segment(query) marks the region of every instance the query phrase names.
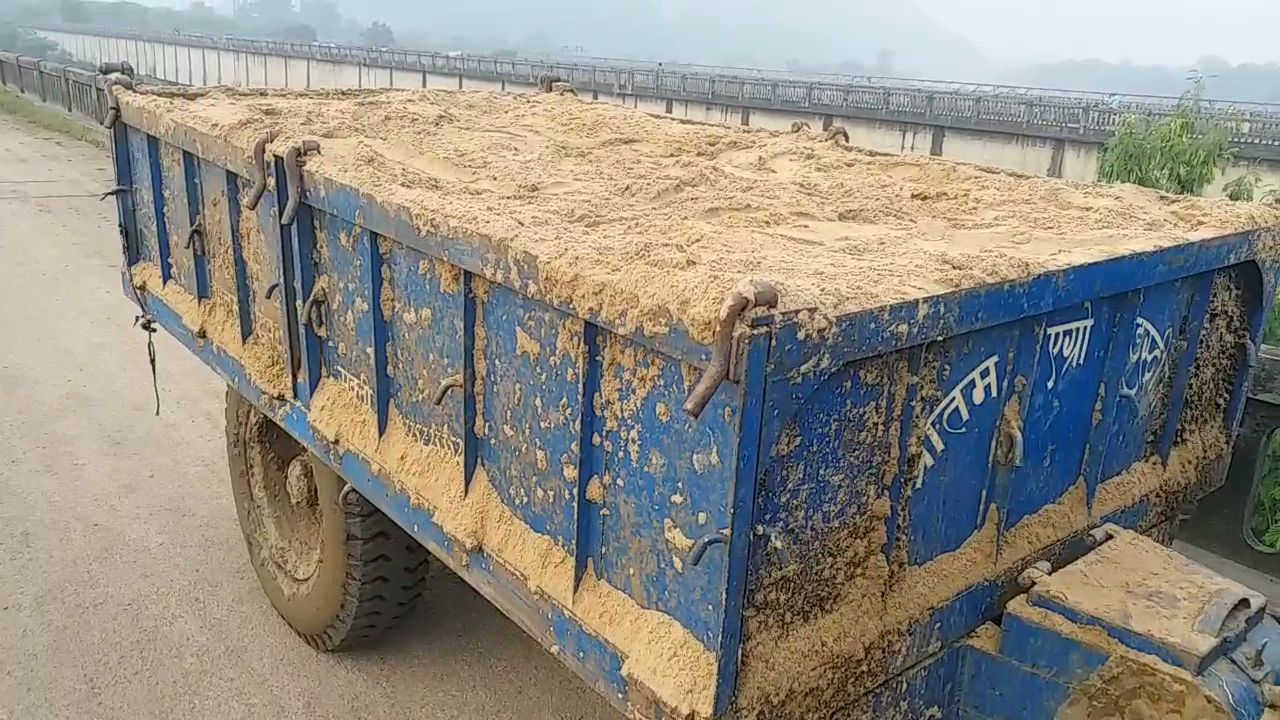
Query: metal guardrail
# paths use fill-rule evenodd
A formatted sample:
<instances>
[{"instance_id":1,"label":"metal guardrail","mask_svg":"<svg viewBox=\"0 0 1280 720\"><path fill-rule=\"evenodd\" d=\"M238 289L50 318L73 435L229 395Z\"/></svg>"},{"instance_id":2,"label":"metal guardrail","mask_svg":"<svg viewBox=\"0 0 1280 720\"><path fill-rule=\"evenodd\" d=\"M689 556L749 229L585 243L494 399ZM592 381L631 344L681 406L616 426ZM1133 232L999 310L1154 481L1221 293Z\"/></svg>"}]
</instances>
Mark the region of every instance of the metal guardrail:
<instances>
[{"instance_id":1,"label":"metal guardrail","mask_svg":"<svg viewBox=\"0 0 1280 720\"><path fill-rule=\"evenodd\" d=\"M104 121L106 110L106 100L102 85L103 77L94 72L75 67L0 51L0 84L45 103L59 107L67 112L85 117L99 124Z\"/></svg>"},{"instance_id":2,"label":"metal guardrail","mask_svg":"<svg viewBox=\"0 0 1280 720\"><path fill-rule=\"evenodd\" d=\"M322 43L307 43L185 33L149 33L83 26L45 25L39 29L313 60L375 66L530 84L543 72L555 72L573 83L580 92L586 90L791 111L978 128L989 126L996 130L1057 137L1070 136L1101 143L1115 130L1124 116L1137 113L1156 118L1171 114L1170 98L1028 94L1028 89L1010 87L982 93L916 85L887 86L883 82L820 80L656 67L639 67L387 49ZM1233 143L1280 147L1280 105L1209 102L1210 111L1234 123ZM989 90L994 86L973 86Z\"/></svg>"}]
</instances>

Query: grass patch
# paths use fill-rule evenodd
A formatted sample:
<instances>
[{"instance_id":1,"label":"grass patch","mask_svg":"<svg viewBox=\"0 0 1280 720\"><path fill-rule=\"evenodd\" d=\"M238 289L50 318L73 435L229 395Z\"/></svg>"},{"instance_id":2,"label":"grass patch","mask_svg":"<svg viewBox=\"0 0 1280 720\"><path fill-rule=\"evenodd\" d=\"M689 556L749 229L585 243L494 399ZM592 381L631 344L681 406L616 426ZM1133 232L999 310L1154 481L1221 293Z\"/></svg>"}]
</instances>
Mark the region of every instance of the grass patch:
<instances>
[{"instance_id":1,"label":"grass patch","mask_svg":"<svg viewBox=\"0 0 1280 720\"><path fill-rule=\"evenodd\" d=\"M103 149L107 148L107 138L101 130L84 122L79 121L62 111L22 95L6 88L0 87L0 112L21 119L45 129L56 132Z\"/></svg>"}]
</instances>

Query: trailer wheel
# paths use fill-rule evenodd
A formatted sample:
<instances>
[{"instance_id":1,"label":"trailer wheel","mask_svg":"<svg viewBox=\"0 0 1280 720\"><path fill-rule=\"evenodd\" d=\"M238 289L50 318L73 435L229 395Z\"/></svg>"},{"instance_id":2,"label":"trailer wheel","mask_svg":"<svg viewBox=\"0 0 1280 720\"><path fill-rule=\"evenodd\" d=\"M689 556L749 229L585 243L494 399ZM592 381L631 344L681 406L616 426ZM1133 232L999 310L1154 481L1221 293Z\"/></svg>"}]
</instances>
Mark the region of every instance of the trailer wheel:
<instances>
[{"instance_id":1,"label":"trailer wheel","mask_svg":"<svg viewBox=\"0 0 1280 720\"><path fill-rule=\"evenodd\" d=\"M326 651L344 650L372 640L410 614L424 587L427 568L427 552L324 463L233 389L227 388L226 433L231 482L239 520L251 563L276 612L314 649Z\"/></svg>"}]
</instances>

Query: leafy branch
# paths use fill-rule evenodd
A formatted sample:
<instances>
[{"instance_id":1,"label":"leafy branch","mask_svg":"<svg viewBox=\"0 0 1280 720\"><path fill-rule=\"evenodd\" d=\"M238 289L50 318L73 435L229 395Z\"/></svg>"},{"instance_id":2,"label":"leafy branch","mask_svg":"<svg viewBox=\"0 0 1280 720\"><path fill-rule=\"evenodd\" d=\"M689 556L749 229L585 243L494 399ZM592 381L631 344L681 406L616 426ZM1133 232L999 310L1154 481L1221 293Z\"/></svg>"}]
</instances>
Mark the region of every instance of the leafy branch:
<instances>
[{"instance_id":1,"label":"leafy branch","mask_svg":"<svg viewBox=\"0 0 1280 720\"><path fill-rule=\"evenodd\" d=\"M1099 171L1099 180L1109 183L1130 183L1174 194L1198 194L1216 178L1219 169L1234 156L1234 149L1230 147L1231 125L1206 113L1203 101L1204 79L1194 75L1191 88L1183 94L1171 114L1157 120L1137 115L1123 116L1116 132L1106 145Z\"/></svg>"}]
</instances>

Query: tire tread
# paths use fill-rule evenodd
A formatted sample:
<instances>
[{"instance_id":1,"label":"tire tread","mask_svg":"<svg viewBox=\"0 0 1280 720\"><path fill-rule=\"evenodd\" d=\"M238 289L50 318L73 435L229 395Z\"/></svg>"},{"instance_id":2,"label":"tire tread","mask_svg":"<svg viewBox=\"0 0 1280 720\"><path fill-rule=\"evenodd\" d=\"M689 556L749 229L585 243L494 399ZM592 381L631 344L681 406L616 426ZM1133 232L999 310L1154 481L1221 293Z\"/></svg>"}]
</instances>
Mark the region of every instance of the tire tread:
<instances>
[{"instance_id":1,"label":"tire tread","mask_svg":"<svg viewBox=\"0 0 1280 720\"><path fill-rule=\"evenodd\" d=\"M372 642L394 627L415 609L425 587L429 562L425 549L361 495L352 490L347 492L345 505L347 567L342 607L330 627L320 633L302 636L311 646L323 651L343 651Z\"/></svg>"}]
</instances>

